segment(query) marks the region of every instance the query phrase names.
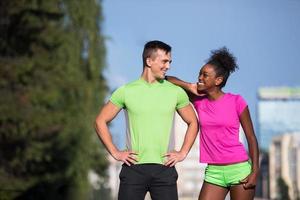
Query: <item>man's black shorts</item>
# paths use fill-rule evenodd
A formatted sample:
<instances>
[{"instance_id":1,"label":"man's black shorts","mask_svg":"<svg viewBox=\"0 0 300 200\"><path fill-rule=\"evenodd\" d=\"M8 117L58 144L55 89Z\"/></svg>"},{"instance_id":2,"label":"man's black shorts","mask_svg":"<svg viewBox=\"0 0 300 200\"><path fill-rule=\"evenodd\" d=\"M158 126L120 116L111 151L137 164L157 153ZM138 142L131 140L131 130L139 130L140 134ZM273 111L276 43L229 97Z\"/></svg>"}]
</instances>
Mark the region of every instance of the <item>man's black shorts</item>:
<instances>
[{"instance_id":1,"label":"man's black shorts","mask_svg":"<svg viewBox=\"0 0 300 200\"><path fill-rule=\"evenodd\" d=\"M178 175L175 167L169 167L159 164L140 164L129 166L123 164L119 177L120 177L120 185L118 197L118 200L144 200L146 193L149 191L152 200L178 200L177 185L177 181Z\"/></svg>"}]
</instances>

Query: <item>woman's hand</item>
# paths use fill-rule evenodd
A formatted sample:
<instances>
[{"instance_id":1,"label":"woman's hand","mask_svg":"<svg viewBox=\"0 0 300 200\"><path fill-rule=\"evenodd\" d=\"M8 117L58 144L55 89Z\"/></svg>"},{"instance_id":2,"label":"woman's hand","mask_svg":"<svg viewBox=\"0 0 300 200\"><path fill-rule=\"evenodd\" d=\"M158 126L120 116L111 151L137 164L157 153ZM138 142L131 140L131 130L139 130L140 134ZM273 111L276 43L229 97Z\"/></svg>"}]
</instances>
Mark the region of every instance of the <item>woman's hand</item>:
<instances>
[{"instance_id":1,"label":"woman's hand","mask_svg":"<svg viewBox=\"0 0 300 200\"><path fill-rule=\"evenodd\" d=\"M199 85L202 83L190 83L189 86L189 88L188 88L191 93L197 96L203 96L207 95L205 93L200 91L199 89Z\"/></svg>"},{"instance_id":2,"label":"woman's hand","mask_svg":"<svg viewBox=\"0 0 300 200\"><path fill-rule=\"evenodd\" d=\"M259 173L257 172L251 172L246 178L240 181L240 183L242 183L244 188L247 189L251 189L255 188Z\"/></svg>"}]
</instances>

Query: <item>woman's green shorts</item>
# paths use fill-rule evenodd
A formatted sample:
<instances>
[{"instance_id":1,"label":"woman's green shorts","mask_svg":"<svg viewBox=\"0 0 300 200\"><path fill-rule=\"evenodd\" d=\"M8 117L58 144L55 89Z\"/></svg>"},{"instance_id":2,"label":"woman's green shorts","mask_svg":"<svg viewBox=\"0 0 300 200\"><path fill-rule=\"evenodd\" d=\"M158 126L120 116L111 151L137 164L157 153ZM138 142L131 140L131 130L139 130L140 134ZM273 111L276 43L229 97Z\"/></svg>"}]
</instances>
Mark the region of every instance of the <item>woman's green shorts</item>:
<instances>
[{"instance_id":1,"label":"woman's green shorts","mask_svg":"<svg viewBox=\"0 0 300 200\"><path fill-rule=\"evenodd\" d=\"M233 185L241 184L240 183L240 181L247 177L251 172L251 165L249 161L245 161L245 162L227 165L213 165L209 164L206 168L205 173L205 182L227 188Z\"/></svg>"}]
</instances>

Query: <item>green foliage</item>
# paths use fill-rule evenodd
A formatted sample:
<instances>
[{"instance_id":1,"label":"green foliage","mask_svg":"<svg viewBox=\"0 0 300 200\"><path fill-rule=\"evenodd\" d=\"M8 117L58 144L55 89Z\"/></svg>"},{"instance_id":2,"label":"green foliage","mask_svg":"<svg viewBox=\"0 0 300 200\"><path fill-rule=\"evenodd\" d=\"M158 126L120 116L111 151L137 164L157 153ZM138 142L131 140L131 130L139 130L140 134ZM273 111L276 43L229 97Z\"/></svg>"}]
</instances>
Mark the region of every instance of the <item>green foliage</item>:
<instances>
[{"instance_id":1,"label":"green foliage","mask_svg":"<svg viewBox=\"0 0 300 200\"><path fill-rule=\"evenodd\" d=\"M288 186L282 177L280 177L277 179L278 193L278 198L276 199L281 200L290 200L289 194L289 190Z\"/></svg>"},{"instance_id":2,"label":"green foliage","mask_svg":"<svg viewBox=\"0 0 300 200\"><path fill-rule=\"evenodd\" d=\"M93 122L107 90L105 79L101 74L105 61L105 51L104 40L101 34L100 26L102 18L100 2L93 0L80 1L62 0L2 0L0 4L0 32L0 131L0 199L88 199L91 188L87 180L87 174L89 170L93 170L103 177L107 163L93 128Z\"/></svg>"}]
</instances>

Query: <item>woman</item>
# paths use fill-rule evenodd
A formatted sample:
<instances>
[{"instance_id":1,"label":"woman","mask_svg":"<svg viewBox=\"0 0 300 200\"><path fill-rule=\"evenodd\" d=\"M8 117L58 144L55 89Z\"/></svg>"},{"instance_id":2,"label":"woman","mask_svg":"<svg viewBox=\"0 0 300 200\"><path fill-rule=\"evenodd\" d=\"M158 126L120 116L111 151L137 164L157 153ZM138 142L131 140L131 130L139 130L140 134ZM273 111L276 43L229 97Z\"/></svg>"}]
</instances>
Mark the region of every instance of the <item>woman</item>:
<instances>
[{"instance_id":1,"label":"woman","mask_svg":"<svg viewBox=\"0 0 300 200\"><path fill-rule=\"evenodd\" d=\"M250 200L254 198L255 191L255 187L259 172L259 166L258 162L259 153L257 141L254 131L248 107L244 99L239 95L223 92L222 88L226 85L227 80L231 73L238 68L235 57L225 47L214 51L208 61L201 69L199 75L197 84L188 83L172 76L167 76L167 80L183 88L190 93L190 98L198 114L201 131L200 138L200 162L208 163L205 173L205 179L199 195L199 200L224 200L229 191L232 200ZM244 147L239 141L239 131L240 123L244 131L248 143L249 157Z\"/></svg>"}]
</instances>

